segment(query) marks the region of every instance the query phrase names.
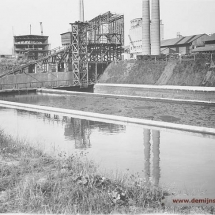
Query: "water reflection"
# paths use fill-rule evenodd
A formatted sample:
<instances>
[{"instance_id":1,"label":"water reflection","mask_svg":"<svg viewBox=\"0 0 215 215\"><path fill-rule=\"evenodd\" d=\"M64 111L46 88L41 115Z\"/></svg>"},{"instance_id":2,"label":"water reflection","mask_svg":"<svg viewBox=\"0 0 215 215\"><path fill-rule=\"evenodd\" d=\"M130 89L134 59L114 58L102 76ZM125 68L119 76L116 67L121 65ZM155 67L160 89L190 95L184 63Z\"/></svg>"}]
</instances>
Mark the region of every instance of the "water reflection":
<instances>
[{"instance_id":1,"label":"water reflection","mask_svg":"<svg viewBox=\"0 0 215 215\"><path fill-rule=\"evenodd\" d=\"M156 130L152 130L152 138L153 146L152 150L153 158L152 166L153 164L152 175L152 181L154 185L158 186L160 177L160 156L159 158L160 154L160 131Z\"/></svg>"},{"instance_id":2,"label":"water reflection","mask_svg":"<svg viewBox=\"0 0 215 215\"><path fill-rule=\"evenodd\" d=\"M72 122L74 134L75 140L75 148L78 149L83 149L89 148L91 147L90 142L90 135L91 131L89 126L89 122L88 120L78 119L73 119Z\"/></svg>"},{"instance_id":3,"label":"water reflection","mask_svg":"<svg viewBox=\"0 0 215 215\"><path fill-rule=\"evenodd\" d=\"M125 126L121 125L110 124L101 122L96 122L83 119L73 118L65 116L62 117L62 118L58 115L53 115L45 113L46 114L44 114L38 113L43 116L44 121L53 122L61 123L66 126L64 126L64 135L67 140L71 140L71 141L75 140L75 149L86 149L91 147L91 143L90 138L92 128L93 129L98 129L99 132L106 132L110 134L118 133L121 132L125 131Z\"/></svg>"},{"instance_id":4,"label":"water reflection","mask_svg":"<svg viewBox=\"0 0 215 215\"><path fill-rule=\"evenodd\" d=\"M155 129L147 126L121 125L92 121L64 116L31 112L2 108L0 108L0 129L3 129L5 133L10 135L14 138L26 138L26 142L39 149L54 156L58 156L60 152L65 152L68 157L79 150L86 150L88 158L101 165L101 170L109 170L125 172L128 168L131 174L138 172L140 173L140 177L144 177L147 181L151 181L155 186L164 184L176 183L182 190L185 183L187 188L194 187L199 189L200 186L206 188L211 192L215 192L215 173L214 169L215 163L215 158L214 154L215 148L214 139L202 136L195 136L185 133L178 133Z\"/></svg>"},{"instance_id":5,"label":"water reflection","mask_svg":"<svg viewBox=\"0 0 215 215\"><path fill-rule=\"evenodd\" d=\"M146 182L149 182L150 178L151 178L152 183L156 186L158 186L160 177L160 164L159 166L160 158L160 131L156 130L154 130L144 129L144 171L144 175ZM150 163L151 158L151 154L152 156L152 172L150 171L151 161ZM152 152L151 153L151 148L152 148Z\"/></svg>"},{"instance_id":6,"label":"water reflection","mask_svg":"<svg viewBox=\"0 0 215 215\"><path fill-rule=\"evenodd\" d=\"M144 159L145 157L144 162L144 175L147 182L149 181L150 175L150 151L151 147L150 138L150 130L148 129L144 129Z\"/></svg>"}]
</instances>

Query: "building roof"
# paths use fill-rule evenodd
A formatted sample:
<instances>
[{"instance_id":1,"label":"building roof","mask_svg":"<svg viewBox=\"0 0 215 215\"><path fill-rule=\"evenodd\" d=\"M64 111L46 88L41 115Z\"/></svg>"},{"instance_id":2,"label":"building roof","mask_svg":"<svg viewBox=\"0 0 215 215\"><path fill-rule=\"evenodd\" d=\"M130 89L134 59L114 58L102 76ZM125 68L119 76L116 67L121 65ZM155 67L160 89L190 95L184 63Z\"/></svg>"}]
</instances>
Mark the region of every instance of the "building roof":
<instances>
[{"instance_id":1,"label":"building roof","mask_svg":"<svg viewBox=\"0 0 215 215\"><path fill-rule=\"evenodd\" d=\"M166 40L161 41L161 47L174 46L178 45L182 45L191 43L200 37L206 34L197 34L199 35L183 36L179 38L168 39Z\"/></svg>"},{"instance_id":2,"label":"building roof","mask_svg":"<svg viewBox=\"0 0 215 215\"><path fill-rule=\"evenodd\" d=\"M171 39L163 40L161 42L161 46L172 46L178 43L181 39L182 38L175 38Z\"/></svg>"},{"instance_id":3,"label":"building roof","mask_svg":"<svg viewBox=\"0 0 215 215\"><path fill-rule=\"evenodd\" d=\"M204 41L206 42L209 41L214 41L215 39L215 34L214 34L210 36L207 36Z\"/></svg>"},{"instance_id":4,"label":"building roof","mask_svg":"<svg viewBox=\"0 0 215 215\"><path fill-rule=\"evenodd\" d=\"M215 46L206 46L204 47L199 47L192 50L192 52L210 52L215 51Z\"/></svg>"},{"instance_id":5,"label":"building roof","mask_svg":"<svg viewBox=\"0 0 215 215\"><path fill-rule=\"evenodd\" d=\"M14 36L14 38L48 38L48 36L38 35L21 35L17 36Z\"/></svg>"},{"instance_id":6,"label":"building roof","mask_svg":"<svg viewBox=\"0 0 215 215\"><path fill-rule=\"evenodd\" d=\"M70 33L71 34L73 32L69 31L67 32L59 34L62 35Z\"/></svg>"}]
</instances>

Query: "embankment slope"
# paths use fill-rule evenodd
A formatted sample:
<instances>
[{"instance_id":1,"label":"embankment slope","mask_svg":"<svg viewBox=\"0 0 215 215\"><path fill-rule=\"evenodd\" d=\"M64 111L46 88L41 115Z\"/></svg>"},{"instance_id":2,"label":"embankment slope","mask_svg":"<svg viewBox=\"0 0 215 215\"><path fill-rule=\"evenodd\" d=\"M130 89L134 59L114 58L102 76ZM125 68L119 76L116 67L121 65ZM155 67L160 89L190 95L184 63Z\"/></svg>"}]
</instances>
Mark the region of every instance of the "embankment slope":
<instances>
[{"instance_id":1,"label":"embankment slope","mask_svg":"<svg viewBox=\"0 0 215 215\"><path fill-rule=\"evenodd\" d=\"M144 84L167 85L190 86L200 86L215 87L215 68L210 68L210 64L204 59L198 59L200 60L184 61L172 60L167 62L163 61L155 61L131 60L121 61L118 63L111 63L100 78L99 81L101 83L109 83L132 84Z\"/></svg>"}]
</instances>

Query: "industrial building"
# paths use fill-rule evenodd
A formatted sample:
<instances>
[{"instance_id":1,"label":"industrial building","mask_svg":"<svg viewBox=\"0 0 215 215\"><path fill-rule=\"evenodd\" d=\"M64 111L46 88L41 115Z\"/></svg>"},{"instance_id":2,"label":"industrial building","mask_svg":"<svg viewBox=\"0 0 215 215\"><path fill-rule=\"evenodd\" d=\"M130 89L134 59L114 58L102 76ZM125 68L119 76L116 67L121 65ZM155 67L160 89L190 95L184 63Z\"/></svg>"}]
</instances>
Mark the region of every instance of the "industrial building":
<instances>
[{"instance_id":1,"label":"industrial building","mask_svg":"<svg viewBox=\"0 0 215 215\"><path fill-rule=\"evenodd\" d=\"M49 49L48 36L38 35L22 35L20 36L14 36L14 55L17 57L24 57L28 59L37 59L42 56L43 56L47 53Z\"/></svg>"},{"instance_id":2,"label":"industrial building","mask_svg":"<svg viewBox=\"0 0 215 215\"><path fill-rule=\"evenodd\" d=\"M130 21L130 23L129 37L130 47L130 52L131 58L136 58L137 55L142 55L142 22L142 18L137 18ZM164 23L163 25L162 20L160 20L160 40L164 40ZM149 34L152 35L152 34L153 33ZM150 25L151 27L151 24Z\"/></svg>"},{"instance_id":3,"label":"industrial building","mask_svg":"<svg viewBox=\"0 0 215 215\"><path fill-rule=\"evenodd\" d=\"M16 66L11 70L0 76L0 89L25 88L38 88L43 87L59 89L84 88L89 89L93 89L93 85L97 82L98 78L110 63L120 61L122 57L124 41L124 15L112 13L109 11L96 17L89 21L84 21L84 15L83 0L79 0L80 6L80 20L69 24L72 26L70 31L61 34L61 40L62 46L52 50L48 50L48 37L46 36L29 35L17 36L14 37L14 50L17 56L28 56L28 59L34 59L33 61L29 61L25 64ZM16 79L10 74L15 74L17 78Z\"/></svg>"},{"instance_id":4,"label":"industrial building","mask_svg":"<svg viewBox=\"0 0 215 215\"><path fill-rule=\"evenodd\" d=\"M86 26L87 34L87 43L90 44L102 44L100 43L107 44L113 44L111 43L124 45L124 15L118 14L114 14L109 11L99 16L98 16L87 22L85 22ZM72 44L72 26L70 31L61 34L61 40L62 46L67 46L71 44ZM74 24L70 22L71 26L73 25Z\"/></svg>"},{"instance_id":5,"label":"industrial building","mask_svg":"<svg viewBox=\"0 0 215 215\"><path fill-rule=\"evenodd\" d=\"M198 47L192 50L193 53L215 53L215 34L211 34L213 35L207 36L204 38L204 46L202 47Z\"/></svg>"},{"instance_id":6,"label":"industrial building","mask_svg":"<svg viewBox=\"0 0 215 215\"><path fill-rule=\"evenodd\" d=\"M80 82L84 85L88 85L89 81L94 83L97 79L103 72L110 63L114 61L118 61L122 59L123 48L124 42L124 15L112 13L109 11L101 15L97 16L91 20L86 22L80 22L71 23L71 31L61 34L61 42L63 47L71 46L72 54L68 54L69 60L67 68L72 68L74 75L74 84L76 85L80 84ZM80 18L83 19L82 15Z\"/></svg>"},{"instance_id":7,"label":"industrial building","mask_svg":"<svg viewBox=\"0 0 215 215\"><path fill-rule=\"evenodd\" d=\"M130 44L130 57L136 59L138 55L151 55L156 56L160 55L160 41L165 38L164 37L164 25L163 25L161 20L160 19L160 1L158 0L151 0L151 8L150 5L150 0L142 0L142 18L136 18L138 19L131 20L131 26L129 34ZM150 18L150 13L151 15L151 21Z\"/></svg>"},{"instance_id":8,"label":"industrial building","mask_svg":"<svg viewBox=\"0 0 215 215\"><path fill-rule=\"evenodd\" d=\"M192 53L193 50L198 47L202 47L204 46L204 42L207 37L207 35L205 34L197 34L199 35L184 36L180 36L176 38L170 39L165 40L161 41L161 53L164 54L172 54L176 53L183 54L188 54Z\"/></svg>"}]
</instances>

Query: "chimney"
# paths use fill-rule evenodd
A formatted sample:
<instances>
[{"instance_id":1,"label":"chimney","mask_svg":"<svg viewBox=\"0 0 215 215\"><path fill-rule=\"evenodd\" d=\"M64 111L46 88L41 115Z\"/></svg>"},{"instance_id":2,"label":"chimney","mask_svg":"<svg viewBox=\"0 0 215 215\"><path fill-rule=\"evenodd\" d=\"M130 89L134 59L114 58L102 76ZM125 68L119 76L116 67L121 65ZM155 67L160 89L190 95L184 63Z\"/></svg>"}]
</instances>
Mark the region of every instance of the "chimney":
<instances>
[{"instance_id":1,"label":"chimney","mask_svg":"<svg viewBox=\"0 0 215 215\"><path fill-rule=\"evenodd\" d=\"M151 54L150 43L150 11L149 0L142 0L142 54L145 55L149 55Z\"/></svg>"},{"instance_id":2,"label":"chimney","mask_svg":"<svg viewBox=\"0 0 215 215\"><path fill-rule=\"evenodd\" d=\"M152 0L151 7L151 55L160 55L160 4L159 0Z\"/></svg>"},{"instance_id":3,"label":"chimney","mask_svg":"<svg viewBox=\"0 0 215 215\"><path fill-rule=\"evenodd\" d=\"M83 1L85 0L79 0L79 21L84 22L84 2Z\"/></svg>"}]
</instances>

